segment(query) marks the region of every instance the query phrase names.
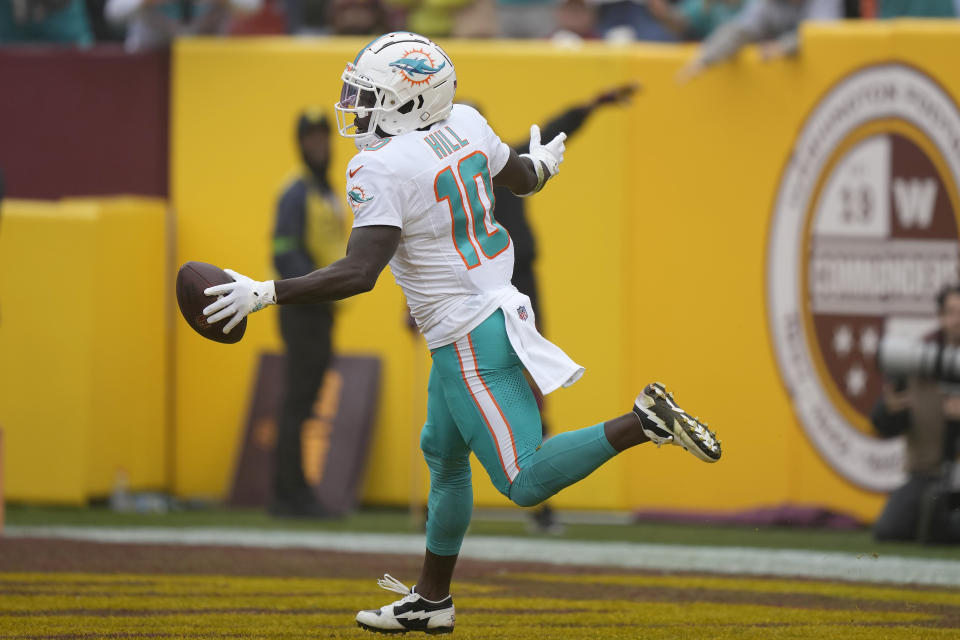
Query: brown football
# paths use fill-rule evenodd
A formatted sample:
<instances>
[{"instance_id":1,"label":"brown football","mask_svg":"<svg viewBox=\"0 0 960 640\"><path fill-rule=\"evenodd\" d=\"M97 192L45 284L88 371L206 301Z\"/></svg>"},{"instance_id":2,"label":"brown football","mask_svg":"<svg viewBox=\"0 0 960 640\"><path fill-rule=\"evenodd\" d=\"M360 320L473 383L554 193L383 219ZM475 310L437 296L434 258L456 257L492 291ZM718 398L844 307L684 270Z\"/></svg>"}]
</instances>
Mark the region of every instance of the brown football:
<instances>
[{"instance_id":1,"label":"brown football","mask_svg":"<svg viewBox=\"0 0 960 640\"><path fill-rule=\"evenodd\" d=\"M223 334L223 328L230 318L227 318L213 324L208 324L202 310L212 303L216 298L204 294L205 289L215 285L233 282L233 278L217 266L202 262L190 261L183 264L178 271L176 282L176 296L181 313L188 324L203 337L222 343L236 343L243 337L247 322L246 317L227 334Z\"/></svg>"}]
</instances>

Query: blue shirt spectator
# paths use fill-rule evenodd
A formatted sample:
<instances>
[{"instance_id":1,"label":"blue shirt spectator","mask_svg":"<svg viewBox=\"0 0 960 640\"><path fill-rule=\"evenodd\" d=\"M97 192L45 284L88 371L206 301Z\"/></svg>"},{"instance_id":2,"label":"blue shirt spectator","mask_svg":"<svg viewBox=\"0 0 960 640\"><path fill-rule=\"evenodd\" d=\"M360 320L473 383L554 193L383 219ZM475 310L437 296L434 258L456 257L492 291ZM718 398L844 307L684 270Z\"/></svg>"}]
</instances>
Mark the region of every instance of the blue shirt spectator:
<instances>
[{"instance_id":1,"label":"blue shirt spectator","mask_svg":"<svg viewBox=\"0 0 960 640\"><path fill-rule=\"evenodd\" d=\"M51 43L85 47L92 44L93 38L83 0L1 0L0 5L0 44Z\"/></svg>"},{"instance_id":2,"label":"blue shirt spectator","mask_svg":"<svg viewBox=\"0 0 960 640\"><path fill-rule=\"evenodd\" d=\"M746 45L755 42L761 43L761 54L764 59L769 59L796 54L798 49L798 27L805 20L832 20L842 18L845 12L841 0L749 0L743 10L732 20L714 31L702 44L697 56L680 71L680 80L687 80L699 74L709 66L730 58Z\"/></svg>"},{"instance_id":3,"label":"blue shirt spectator","mask_svg":"<svg viewBox=\"0 0 960 640\"><path fill-rule=\"evenodd\" d=\"M597 28L600 36L609 40L632 40L669 42L677 40L677 36L668 29L663 26L651 12L646 0L588 0L597 7Z\"/></svg>"},{"instance_id":4,"label":"blue shirt spectator","mask_svg":"<svg viewBox=\"0 0 960 640\"><path fill-rule=\"evenodd\" d=\"M708 36L717 28L733 19L741 9L742 0L682 0L676 4L672 4L666 0L648 0L648 7L652 15L665 27L682 39L701 40Z\"/></svg>"},{"instance_id":5,"label":"blue shirt spectator","mask_svg":"<svg viewBox=\"0 0 960 640\"><path fill-rule=\"evenodd\" d=\"M960 14L960 0L880 0L878 10L878 18L910 17L927 18L953 18Z\"/></svg>"}]
</instances>

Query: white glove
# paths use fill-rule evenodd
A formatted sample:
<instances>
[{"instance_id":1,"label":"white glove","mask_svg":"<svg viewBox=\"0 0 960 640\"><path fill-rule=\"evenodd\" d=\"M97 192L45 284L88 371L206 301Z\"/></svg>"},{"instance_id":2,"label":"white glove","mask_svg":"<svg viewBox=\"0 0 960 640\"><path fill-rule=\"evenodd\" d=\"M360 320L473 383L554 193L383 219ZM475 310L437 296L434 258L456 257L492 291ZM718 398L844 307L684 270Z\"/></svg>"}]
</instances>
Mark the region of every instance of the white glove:
<instances>
[{"instance_id":1,"label":"white glove","mask_svg":"<svg viewBox=\"0 0 960 640\"><path fill-rule=\"evenodd\" d=\"M234 282L218 285L205 289L204 293L209 296L219 296L217 300L202 310L208 323L212 324L231 316L231 320L224 326L223 333L227 334L249 314L276 303L274 280L260 282L226 268L224 272L234 278Z\"/></svg>"},{"instance_id":2,"label":"white glove","mask_svg":"<svg viewBox=\"0 0 960 640\"><path fill-rule=\"evenodd\" d=\"M565 149L564 141L567 135L562 132L545 145L541 144L541 133L538 125L533 124L530 130L531 137L529 147L529 153L520 155L528 158L532 161L538 177L538 184L531 192L524 195L530 195L541 190L548 179L558 174L560 164L563 160L563 156Z\"/></svg>"}]
</instances>

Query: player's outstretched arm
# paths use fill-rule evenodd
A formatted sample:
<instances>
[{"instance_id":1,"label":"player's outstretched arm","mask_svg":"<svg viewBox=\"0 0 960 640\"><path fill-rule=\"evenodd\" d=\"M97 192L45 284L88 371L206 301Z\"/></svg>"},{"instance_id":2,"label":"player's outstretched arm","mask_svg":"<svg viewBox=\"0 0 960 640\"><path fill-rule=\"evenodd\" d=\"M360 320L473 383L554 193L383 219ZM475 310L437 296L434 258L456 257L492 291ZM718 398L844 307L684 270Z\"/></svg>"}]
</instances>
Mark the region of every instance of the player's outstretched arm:
<instances>
[{"instance_id":1,"label":"player's outstretched arm","mask_svg":"<svg viewBox=\"0 0 960 640\"><path fill-rule=\"evenodd\" d=\"M207 296L220 296L202 311L211 324L230 317L223 331L227 334L248 315L272 304L316 303L346 298L372 289L382 271L398 248L401 232L400 228L389 226L368 226L354 229L349 240L346 256L326 267L302 276L283 280L260 282L228 269L224 271L234 278L234 282L210 287L204 291Z\"/></svg>"},{"instance_id":2,"label":"player's outstretched arm","mask_svg":"<svg viewBox=\"0 0 960 640\"><path fill-rule=\"evenodd\" d=\"M395 253L401 237L401 228L379 225L354 228L350 236L345 257L327 266L300 277L276 281L277 304L294 304L315 303L341 299L372 290L380 274Z\"/></svg>"},{"instance_id":3,"label":"player's outstretched arm","mask_svg":"<svg viewBox=\"0 0 960 640\"><path fill-rule=\"evenodd\" d=\"M495 185L505 186L518 196L525 197L540 191L549 179L558 173L560 164L563 160L565 133L561 133L545 145L540 143L540 128L536 125L531 125L530 152L519 156L512 148L507 163L493 179Z\"/></svg>"}]
</instances>

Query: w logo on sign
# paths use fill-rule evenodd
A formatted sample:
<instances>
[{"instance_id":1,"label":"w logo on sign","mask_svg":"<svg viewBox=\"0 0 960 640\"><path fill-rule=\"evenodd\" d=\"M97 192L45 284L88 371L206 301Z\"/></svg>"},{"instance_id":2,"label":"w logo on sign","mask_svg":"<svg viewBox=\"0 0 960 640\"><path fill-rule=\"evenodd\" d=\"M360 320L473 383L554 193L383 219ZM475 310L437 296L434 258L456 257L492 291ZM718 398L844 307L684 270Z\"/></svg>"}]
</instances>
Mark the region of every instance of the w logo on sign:
<instances>
[{"instance_id":1,"label":"w logo on sign","mask_svg":"<svg viewBox=\"0 0 960 640\"><path fill-rule=\"evenodd\" d=\"M915 178L909 179L895 178L893 182L893 193L897 219L904 228L918 227L923 228L929 227L932 221L937 192L936 180L929 178Z\"/></svg>"}]
</instances>

